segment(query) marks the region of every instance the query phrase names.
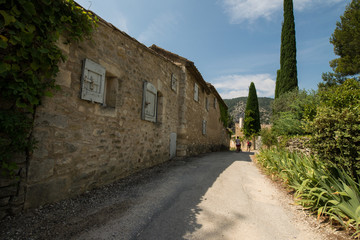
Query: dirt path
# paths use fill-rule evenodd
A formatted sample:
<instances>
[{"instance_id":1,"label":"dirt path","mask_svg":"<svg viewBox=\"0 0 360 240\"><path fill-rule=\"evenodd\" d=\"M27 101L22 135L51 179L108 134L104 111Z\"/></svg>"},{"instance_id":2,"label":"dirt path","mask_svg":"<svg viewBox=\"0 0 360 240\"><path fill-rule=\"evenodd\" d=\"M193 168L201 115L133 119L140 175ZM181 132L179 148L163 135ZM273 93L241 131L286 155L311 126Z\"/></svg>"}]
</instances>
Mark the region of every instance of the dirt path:
<instances>
[{"instance_id":1,"label":"dirt path","mask_svg":"<svg viewBox=\"0 0 360 240\"><path fill-rule=\"evenodd\" d=\"M0 239L136 239L205 239L286 240L295 239L299 240L346 239L334 234L329 228L320 228L313 218L305 217L303 212L291 204L291 199L271 183L267 178L263 176L251 161L249 153L222 152L203 155L202 157L171 161L104 188L93 191L77 198L48 206L1 222Z\"/></svg>"}]
</instances>

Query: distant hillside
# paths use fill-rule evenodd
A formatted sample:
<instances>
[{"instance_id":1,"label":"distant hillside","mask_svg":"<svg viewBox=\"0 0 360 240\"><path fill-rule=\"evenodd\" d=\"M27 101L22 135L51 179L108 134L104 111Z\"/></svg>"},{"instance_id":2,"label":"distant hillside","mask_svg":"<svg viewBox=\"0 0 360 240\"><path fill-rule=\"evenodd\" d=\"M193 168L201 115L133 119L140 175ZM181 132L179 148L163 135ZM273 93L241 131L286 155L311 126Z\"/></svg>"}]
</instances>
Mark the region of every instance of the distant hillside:
<instances>
[{"instance_id":1,"label":"distant hillside","mask_svg":"<svg viewBox=\"0 0 360 240\"><path fill-rule=\"evenodd\" d=\"M229 99L224 99L224 102L227 104L230 116L231 116L234 122L238 122L240 117L245 115L244 114L246 106L247 97L241 97L237 98ZM271 105L274 99L270 98L263 97L259 97L258 100L259 103L260 119L261 124L270 124L270 120L272 112Z\"/></svg>"}]
</instances>

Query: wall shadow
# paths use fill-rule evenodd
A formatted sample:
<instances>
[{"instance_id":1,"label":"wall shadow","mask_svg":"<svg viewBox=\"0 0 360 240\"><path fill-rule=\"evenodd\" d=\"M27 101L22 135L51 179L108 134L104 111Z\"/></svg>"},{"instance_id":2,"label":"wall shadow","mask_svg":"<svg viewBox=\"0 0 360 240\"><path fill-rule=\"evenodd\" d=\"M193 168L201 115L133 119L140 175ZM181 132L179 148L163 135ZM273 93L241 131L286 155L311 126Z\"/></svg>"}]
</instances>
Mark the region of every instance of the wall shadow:
<instances>
[{"instance_id":1,"label":"wall shadow","mask_svg":"<svg viewBox=\"0 0 360 240\"><path fill-rule=\"evenodd\" d=\"M214 184L220 175L235 162L251 162L250 156L255 154L251 152L235 152L227 151L206 154L196 157L172 160L149 169L143 170L125 179L101 188L92 190L87 193L77 197L44 206L38 209L25 212L21 215L0 221L0 239L28 239L28 236L32 236L36 239L152 239L160 240L165 239L192 239L188 236L205 227L198 222L198 214L207 214L207 217L217 219L218 224L206 233L205 239L210 237L216 233L225 232L233 226L236 222L230 222L218 216L213 216L211 212L201 208L199 204L207 200L204 195ZM230 216L235 219L242 220L247 217L242 213L233 211ZM132 216L133 222L129 223L127 216Z\"/></svg>"}]
</instances>

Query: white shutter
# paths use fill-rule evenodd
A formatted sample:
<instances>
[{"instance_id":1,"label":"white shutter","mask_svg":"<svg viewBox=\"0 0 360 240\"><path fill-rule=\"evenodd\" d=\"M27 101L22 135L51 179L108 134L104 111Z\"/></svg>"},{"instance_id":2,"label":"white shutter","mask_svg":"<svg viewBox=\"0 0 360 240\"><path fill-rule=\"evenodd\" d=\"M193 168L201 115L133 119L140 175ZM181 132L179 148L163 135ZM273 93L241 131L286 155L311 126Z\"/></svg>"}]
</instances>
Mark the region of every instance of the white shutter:
<instances>
[{"instance_id":1,"label":"white shutter","mask_svg":"<svg viewBox=\"0 0 360 240\"><path fill-rule=\"evenodd\" d=\"M176 92L177 90L177 78L175 74L172 74L171 81L171 86L172 90Z\"/></svg>"},{"instance_id":2,"label":"white shutter","mask_svg":"<svg viewBox=\"0 0 360 240\"><path fill-rule=\"evenodd\" d=\"M197 84L195 82L194 89L194 100L198 102L199 100L199 88Z\"/></svg>"},{"instance_id":3,"label":"white shutter","mask_svg":"<svg viewBox=\"0 0 360 240\"><path fill-rule=\"evenodd\" d=\"M157 106L157 89L150 83L146 82L144 83L143 102L142 115L142 119L145 120L153 122L156 122Z\"/></svg>"},{"instance_id":4,"label":"white shutter","mask_svg":"<svg viewBox=\"0 0 360 240\"><path fill-rule=\"evenodd\" d=\"M105 76L105 72L106 72L105 68L98 64L88 59L85 59L83 64L82 81L81 95L81 99L88 100L93 102L104 103L104 94Z\"/></svg>"},{"instance_id":5,"label":"white shutter","mask_svg":"<svg viewBox=\"0 0 360 240\"><path fill-rule=\"evenodd\" d=\"M203 120L202 125L202 134L205 135L206 135L206 129L207 121L205 120Z\"/></svg>"}]
</instances>

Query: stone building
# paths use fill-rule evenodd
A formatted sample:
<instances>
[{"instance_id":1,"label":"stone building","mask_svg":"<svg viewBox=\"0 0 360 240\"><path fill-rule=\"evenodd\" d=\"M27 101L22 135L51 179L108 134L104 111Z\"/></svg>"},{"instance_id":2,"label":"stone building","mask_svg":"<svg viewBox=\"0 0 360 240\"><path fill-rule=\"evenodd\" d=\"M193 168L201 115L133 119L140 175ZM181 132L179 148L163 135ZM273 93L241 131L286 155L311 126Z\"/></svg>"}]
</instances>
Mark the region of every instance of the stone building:
<instances>
[{"instance_id":1,"label":"stone building","mask_svg":"<svg viewBox=\"0 0 360 240\"><path fill-rule=\"evenodd\" d=\"M68 57L66 62L59 65L60 71L56 80L61 89L50 98L46 96L36 111L34 128L32 134L38 141L37 147L24 163L18 166L23 167L20 182L0 181L0 216L52 202L78 195L90 189L110 183L140 170L166 161L176 156L182 157L229 148L229 136L220 119L220 104L227 107L214 87L205 81L193 62L153 45L149 48L105 21L100 19L98 26L91 40L65 45L61 38L58 45Z\"/></svg>"}]
</instances>

